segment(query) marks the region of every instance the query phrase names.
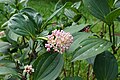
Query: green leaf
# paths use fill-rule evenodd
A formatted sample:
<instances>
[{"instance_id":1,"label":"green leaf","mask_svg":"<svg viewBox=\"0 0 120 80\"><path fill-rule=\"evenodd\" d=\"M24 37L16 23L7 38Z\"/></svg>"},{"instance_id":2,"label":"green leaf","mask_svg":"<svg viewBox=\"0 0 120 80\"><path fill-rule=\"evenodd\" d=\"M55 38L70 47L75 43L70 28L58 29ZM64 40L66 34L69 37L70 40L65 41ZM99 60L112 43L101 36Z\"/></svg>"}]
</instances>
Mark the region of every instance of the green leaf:
<instances>
[{"instance_id":1,"label":"green leaf","mask_svg":"<svg viewBox=\"0 0 120 80\"><path fill-rule=\"evenodd\" d=\"M73 21L76 22L77 22L81 19L82 15L80 13L76 13L78 14L74 16Z\"/></svg>"},{"instance_id":2,"label":"green leaf","mask_svg":"<svg viewBox=\"0 0 120 80\"><path fill-rule=\"evenodd\" d=\"M24 48L23 53L20 58L20 60L19 58L20 63L26 62L25 61L28 57L29 51L30 53L30 48L28 47L26 48Z\"/></svg>"},{"instance_id":3,"label":"green leaf","mask_svg":"<svg viewBox=\"0 0 120 80\"><path fill-rule=\"evenodd\" d=\"M107 0L83 0L84 5L86 6L92 15L99 19L103 21L105 21L105 16L110 12L110 8L108 4Z\"/></svg>"},{"instance_id":4,"label":"green leaf","mask_svg":"<svg viewBox=\"0 0 120 80\"><path fill-rule=\"evenodd\" d=\"M80 5L81 5L81 1L77 2L76 2L70 7L76 8L74 9L79 9Z\"/></svg>"},{"instance_id":5,"label":"green leaf","mask_svg":"<svg viewBox=\"0 0 120 80\"><path fill-rule=\"evenodd\" d=\"M95 62L93 68L95 75L97 79L98 80L116 80L116 79L118 72L118 66L117 61L113 54L110 52L106 51L96 56Z\"/></svg>"},{"instance_id":6,"label":"green leaf","mask_svg":"<svg viewBox=\"0 0 120 80\"><path fill-rule=\"evenodd\" d=\"M110 7L113 8L115 0L107 0Z\"/></svg>"},{"instance_id":7,"label":"green leaf","mask_svg":"<svg viewBox=\"0 0 120 80\"><path fill-rule=\"evenodd\" d=\"M92 36L92 34L90 33L80 32L76 34L74 35L76 36L72 35L74 36L74 40L69 49L67 52L69 53L73 53L74 55L73 51L74 52L79 46L80 48L79 43L86 39L90 36Z\"/></svg>"},{"instance_id":8,"label":"green leaf","mask_svg":"<svg viewBox=\"0 0 120 80\"><path fill-rule=\"evenodd\" d=\"M83 29L86 25L87 24L82 24L78 25L73 25L69 27L67 27L63 30L66 32L70 32L72 34L77 32Z\"/></svg>"},{"instance_id":9,"label":"green leaf","mask_svg":"<svg viewBox=\"0 0 120 80\"><path fill-rule=\"evenodd\" d=\"M72 4L68 2L65 4L60 8L53 13L46 21L47 24L55 15L56 15L62 10L66 7Z\"/></svg>"},{"instance_id":10,"label":"green leaf","mask_svg":"<svg viewBox=\"0 0 120 80\"><path fill-rule=\"evenodd\" d=\"M6 37L7 39L12 45L17 46L17 42L19 37L21 36L16 34L11 30L8 30L6 33Z\"/></svg>"},{"instance_id":11,"label":"green leaf","mask_svg":"<svg viewBox=\"0 0 120 80\"><path fill-rule=\"evenodd\" d=\"M77 76L73 77L66 77L62 80L83 80L81 77Z\"/></svg>"},{"instance_id":12,"label":"green leaf","mask_svg":"<svg viewBox=\"0 0 120 80\"><path fill-rule=\"evenodd\" d=\"M27 7L28 0L20 0L19 3L19 5L22 5L23 7Z\"/></svg>"},{"instance_id":13,"label":"green leaf","mask_svg":"<svg viewBox=\"0 0 120 80\"><path fill-rule=\"evenodd\" d=\"M67 18L71 19L75 22L79 21L79 19L80 19L82 15L75 9L73 10L74 9L69 9L65 8L64 13L66 17L67 15Z\"/></svg>"},{"instance_id":14,"label":"green leaf","mask_svg":"<svg viewBox=\"0 0 120 80\"><path fill-rule=\"evenodd\" d=\"M2 3L12 4L16 1L14 0L0 0L0 3Z\"/></svg>"},{"instance_id":15,"label":"green leaf","mask_svg":"<svg viewBox=\"0 0 120 80\"><path fill-rule=\"evenodd\" d=\"M8 56L0 56L0 60L1 60L7 57Z\"/></svg>"},{"instance_id":16,"label":"green leaf","mask_svg":"<svg viewBox=\"0 0 120 80\"><path fill-rule=\"evenodd\" d=\"M36 59L36 60L33 65L34 65L35 72L34 75L34 79L32 80L55 80L59 75L62 69L63 65L64 61L63 63L63 58L61 54L57 53L46 53L44 54Z\"/></svg>"},{"instance_id":17,"label":"green leaf","mask_svg":"<svg viewBox=\"0 0 120 80\"><path fill-rule=\"evenodd\" d=\"M18 41L18 37L20 37L20 35L15 34L15 33L10 30L9 30L7 34L8 37L12 40L17 42Z\"/></svg>"},{"instance_id":18,"label":"green leaf","mask_svg":"<svg viewBox=\"0 0 120 80\"><path fill-rule=\"evenodd\" d=\"M120 44L120 36L115 36L115 37L116 42L115 40L116 48L119 48ZM119 34L118 33L118 35L119 35Z\"/></svg>"},{"instance_id":19,"label":"green leaf","mask_svg":"<svg viewBox=\"0 0 120 80\"><path fill-rule=\"evenodd\" d=\"M110 12L106 17L106 21L108 24L112 24L115 19L120 15L120 7Z\"/></svg>"},{"instance_id":20,"label":"green leaf","mask_svg":"<svg viewBox=\"0 0 120 80\"><path fill-rule=\"evenodd\" d=\"M0 66L8 67L11 68L15 68L16 67L15 63L9 60L5 60L4 59L0 60Z\"/></svg>"},{"instance_id":21,"label":"green leaf","mask_svg":"<svg viewBox=\"0 0 120 80\"><path fill-rule=\"evenodd\" d=\"M70 9L65 8L64 13L69 19L73 19L75 16L76 15L77 15L75 12Z\"/></svg>"},{"instance_id":22,"label":"green leaf","mask_svg":"<svg viewBox=\"0 0 120 80\"><path fill-rule=\"evenodd\" d=\"M115 8L116 8L120 7L120 1L119 0L115 0L115 5L114 3Z\"/></svg>"},{"instance_id":23,"label":"green leaf","mask_svg":"<svg viewBox=\"0 0 120 80\"><path fill-rule=\"evenodd\" d=\"M94 59L95 61L96 56L92 56L94 57L88 58L86 59L89 64L93 65L94 63Z\"/></svg>"},{"instance_id":24,"label":"green leaf","mask_svg":"<svg viewBox=\"0 0 120 80\"><path fill-rule=\"evenodd\" d=\"M31 17L31 18L36 25L35 24L36 30L40 30L42 23L42 16L37 12L33 9L31 8L24 8L21 12L25 13L26 15L27 13L27 16Z\"/></svg>"},{"instance_id":25,"label":"green leaf","mask_svg":"<svg viewBox=\"0 0 120 80\"><path fill-rule=\"evenodd\" d=\"M10 18L8 25L13 32L19 35L25 36L29 36L34 37L35 35L35 26L33 22L25 15L20 13L16 14Z\"/></svg>"},{"instance_id":26,"label":"green leaf","mask_svg":"<svg viewBox=\"0 0 120 80\"><path fill-rule=\"evenodd\" d=\"M63 5L62 0L57 0L59 1L55 4L54 11L55 11L62 7Z\"/></svg>"},{"instance_id":27,"label":"green leaf","mask_svg":"<svg viewBox=\"0 0 120 80\"><path fill-rule=\"evenodd\" d=\"M21 12L29 14L33 19L36 13L37 13L34 9L30 8L25 8L21 10Z\"/></svg>"},{"instance_id":28,"label":"green leaf","mask_svg":"<svg viewBox=\"0 0 120 80\"><path fill-rule=\"evenodd\" d=\"M73 61L79 60L83 60L89 58L90 58L97 55L111 47L112 43L106 40L101 39L97 38L89 38L91 39L87 39L80 43L80 47L81 46L74 54L72 62Z\"/></svg>"},{"instance_id":29,"label":"green leaf","mask_svg":"<svg viewBox=\"0 0 120 80\"><path fill-rule=\"evenodd\" d=\"M9 74L17 75L17 73L14 69L5 67L0 67L0 75L4 75Z\"/></svg>"},{"instance_id":30,"label":"green leaf","mask_svg":"<svg viewBox=\"0 0 120 80\"><path fill-rule=\"evenodd\" d=\"M0 52L3 53L7 53L9 48L11 48L11 44L7 42L0 42Z\"/></svg>"}]
</instances>

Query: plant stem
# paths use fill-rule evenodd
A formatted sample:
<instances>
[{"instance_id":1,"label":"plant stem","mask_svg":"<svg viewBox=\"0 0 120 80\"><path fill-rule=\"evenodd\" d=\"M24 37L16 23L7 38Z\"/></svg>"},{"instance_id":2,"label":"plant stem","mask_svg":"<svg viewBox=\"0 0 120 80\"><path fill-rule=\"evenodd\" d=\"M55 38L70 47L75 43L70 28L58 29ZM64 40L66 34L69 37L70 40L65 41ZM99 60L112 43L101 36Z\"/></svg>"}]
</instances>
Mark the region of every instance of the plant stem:
<instances>
[{"instance_id":1,"label":"plant stem","mask_svg":"<svg viewBox=\"0 0 120 80\"><path fill-rule=\"evenodd\" d=\"M35 41L33 39L33 46L32 51L29 55L28 53L29 57L29 65L32 61L32 60L37 58L37 55L35 49Z\"/></svg>"},{"instance_id":2,"label":"plant stem","mask_svg":"<svg viewBox=\"0 0 120 80\"><path fill-rule=\"evenodd\" d=\"M77 76L79 76L80 68L80 60L78 63L78 67Z\"/></svg>"},{"instance_id":3,"label":"plant stem","mask_svg":"<svg viewBox=\"0 0 120 80\"><path fill-rule=\"evenodd\" d=\"M24 46L26 44L24 35L22 38L23 40Z\"/></svg>"},{"instance_id":4,"label":"plant stem","mask_svg":"<svg viewBox=\"0 0 120 80\"><path fill-rule=\"evenodd\" d=\"M67 76L66 73L65 67L64 69L63 67L63 71L65 78Z\"/></svg>"},{"instance_id":5,"label":"plant stem","mask_svg":"<svg viewBox=\"0 0 120 80\"><path fill-rule=\"evenodd\" d=\"M35 39L34 41L33 39L33 45L32 54L35 60L37 58L37 54L35 50L37 46L36 43Z\"/></svg>"},{"instance_id":6,"label":"plant stem","mask_svg":"<svg viewBox=\"0 0 120 80\"><path fill-rule=\"evenodd\" d=\"M112 29L113 41L112 50L113 48L113 54L116 54L115 45L115 35L114 28L114 24L113 22Z\"/></svg>"},{"instance_id":7,"label":"plant stem","mask_svg":"<svg viewBox=\"0 0 120 80\"><path fill-rule=\"evenodd\" d=\"M112 42L111 30L110 26L111 28L111 25L108 25L109 29L109 32L110 42Z\"/></svg>"},{"instance_id":8,"label":"plant stem","mask_svg":"<svg viewBox=\"0 0 120 80\"><path fill-rule=\"evenodd\" d=\"M93 71L92 76L93 76L92 80L95 80L95 75Z\"/></svg>"},{"instance_id":9,"label":"plant stem","mask_svg":"<svg viewBox=\"0 0 120 80\"><path fill-rule=\"evenodd\" d=\"M102 27L100 34L100 37L103 38L104 36L104 24L103 22Z\"/></svg>"},{"instance_id":10,"label":"plant stem","mask_svg":"<svg viewBox=\"0 0 120 80\"><path fill-rule=\"evenodd\" d=\"M114 22L112 25L112 36L111 33L111 27L110 29L111 25L107 25L109 26L109 30L110 42L114 43L113 44L112 46L113 54L116 54L117 52L115 48L115 37L114 26Z\"/></svg>"},{"instance_id":11,"label":"plant stem","mask_svg":"<svg viewBox=\"0 0 120 80\"><path fill-rule=\"evenodd\" d=\"M22 76L22 80L27 80L26 76L27 78L27 74L26 72L24 76Z\"/></svg>"},{"instance_id":12,"label":"plant stem","mask_svg":"<svg viewBox=\"0 0 120 80\"><path fill-rule=\"evenodd\" d=\"M72 77L74 77L74 62L71 63L72 71L71 70L72 73Z\"/></svg>"},{"instance_id":13,"label":"plant stem","mask_svg":"<svg viewBox=\"0 0 120 80\"><path fill-rule=\"evenodd\" d=\"M87 78L87 80L89 80L90 70L90 63L88 66Z\"/></svg>"}]
</instances>

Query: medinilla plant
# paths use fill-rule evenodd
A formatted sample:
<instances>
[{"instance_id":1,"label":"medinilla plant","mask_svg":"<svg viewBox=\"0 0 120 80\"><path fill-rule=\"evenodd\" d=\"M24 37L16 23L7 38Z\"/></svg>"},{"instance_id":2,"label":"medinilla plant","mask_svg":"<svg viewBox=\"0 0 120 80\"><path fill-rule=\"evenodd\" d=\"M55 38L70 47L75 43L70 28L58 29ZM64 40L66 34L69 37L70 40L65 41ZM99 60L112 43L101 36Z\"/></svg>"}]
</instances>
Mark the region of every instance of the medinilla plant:
<instances>
[{"instance_id":1,"label":"medinilla plant","mask_svg":"<svg viewBox=\"0 0 120 80\"><path fill-rule=\"evenodd\" d=\"M87 80L91 79L90 77L90 73L92 73L93 80L96 78L98 80L113 80L117 79L118 71L118 64L115 55L117 54L117 50L119 50L119 41L115 43L114 20L118 18L119 18L119 8L117 2L119 1L101 0L85 0L82 2L77 2L73 4L68 2L63 5L59 5L60 1L56 4L55 10L52 15L48 18L44 20L43 19L40 13L39 13L35 10L34 9L25 7L19 8L18 4L14 4L16 5L17 12L10 16L9 17L7 23L6 21L4 27L5 31L5 34L4 32L0 32L1 37L0 46L0 77L1 79L20 80L82 80L87 79ZM86 19L82 13L79 9L79 8L83 3L86 7L87 6L91 13L96 17L105 23L109 28L108 32L110 37L109 38L109 39L104 36L99 35L95 33L91 30L92 28L93 27L96 27L94 23L93 25L86 24ZM80 68L83 64L82 64L84 60L87 60L88 64L88 73L86 70L86 74L84 78L80 73L81 72L82 72ZM14 0L19 3L24 2L24 0ZM81 18L85 18L85 22L81 23ZM52 23L52 19L54 22L54 18L57 23ZM113 28L111 32L111 27ZM116 38L119 40L119 37ZM86 65L83 67L86 69L85 67ZM12 6L11 3L10 6ZM65 19L65 21L62 20ZM89 27L91 25L92 27ZM92 70L91 68L92 65Z\"/></svg>"},{"instance_id":2,"label":"medinilla plant","mask_svg":"<svg viewBox=\"0 0 120 80\"><path fill-rule=\"evenodd\" d=\"M54 80L59 78L63 79L64 77L61 77L60 74L61 73L63 72L64 59L64 55L61 55L66 52L72 43L73 42L73 38L72 33L78 32L84 28L85 26L83 23L82 25L74 24L74 25L70 24L70 27L66 28L65 30L61 30L61 29L65 29L60 27L59 30L56 29L57 27L53 29L49 29L51 28L49 23L51 19L57 15L60 11L64 11L65 10L66 17L67 19L71 16L67 16L65 7L66 8L69 7L71 7L76 10L77 10L80 4L80 2L78 2L72 5L71 3L67 3L65 4L54 12L49 18L43 21L42 18L42 17L38 12L31 8L19 8L18 4L19 3L22 2L22 0L16 0L14 1L18 2L17 4L13 4L17 7L14 9L18 11L11 15L7 14L6 15L8 20L2 27L6 30L2 32L0 32L1 37L0 46L0 51L1 55L0 60L0 71L1 79L22 80L30 80L28 79L37 80ZM77 12L76 14L74 13L75 15L71 17L71 22L74 22L72 23L79 21L79 19L74 21L73 17L77 16ZM6 2L7 2L9 6L13 9L13 5L8 2L10 1L5 1ZM73 76L73 79L81 79L81 78ZM75 26L76 26L76 28L71 34L71 31L74 27ZM69 77L65 76L66 78L65 79L69 78ZM89 36L90 36L89 34L86 38ZM1 2L5 2L3 1L1 1ZM70 15L71 11L69 14ZM81 29L76 29L79 28Z\"/></svg>"}]
</instances>

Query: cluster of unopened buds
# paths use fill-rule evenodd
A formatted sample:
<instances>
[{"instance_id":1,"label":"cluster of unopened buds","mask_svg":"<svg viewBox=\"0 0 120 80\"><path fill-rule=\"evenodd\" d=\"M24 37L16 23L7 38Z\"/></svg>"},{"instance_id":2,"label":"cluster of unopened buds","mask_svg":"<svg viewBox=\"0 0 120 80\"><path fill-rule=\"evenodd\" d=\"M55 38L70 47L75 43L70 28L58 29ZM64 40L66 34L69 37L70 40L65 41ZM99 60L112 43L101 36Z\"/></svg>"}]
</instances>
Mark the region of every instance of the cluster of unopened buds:
<instances>
[{"instance_id":1,"label":"cluster of unopened buds","mask_svg":"<svg viewBox=\"0 0 120 80\"><path fill-rule=\"evenodd\" d=\"M30 74L35 71L34 70L32 67L32 65L27 65L25 66L24 67L24 71L22 72L25 72L29 74Z\"/></svg>"},{"instance_id":2,"label":"cluster of unopened buds","mask_svg":"<svg viewBox=\"0 0 120 80\"><path fill-rule=\"evenodd\" d=\"M49 50L50 52L51 48L56 52L58 52L62 54L64 51L65 53L65 50L69 48L73 41L73 36L68 32L66 32L62 30L57 30L57 29L53 31L52 30L52 34L47 36L48 40L46 45L45 43L45 48L46 46L48 52Z\"/></svg>"}]
</instances>

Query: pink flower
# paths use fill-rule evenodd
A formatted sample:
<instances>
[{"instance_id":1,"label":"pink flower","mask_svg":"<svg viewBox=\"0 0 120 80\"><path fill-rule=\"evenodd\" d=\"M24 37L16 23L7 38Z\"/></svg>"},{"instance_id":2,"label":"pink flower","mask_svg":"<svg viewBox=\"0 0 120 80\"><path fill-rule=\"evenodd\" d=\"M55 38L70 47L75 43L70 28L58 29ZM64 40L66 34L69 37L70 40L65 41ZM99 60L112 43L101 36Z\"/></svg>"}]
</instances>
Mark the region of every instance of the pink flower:
<instances>
[{"instance_id":1,"label":"pink flower","mask_svg":"<svg viewBox=\"0 0 120 80\"><path fill-rule=\"evenodd\" d=\"M50 50L50 48L47 48L48 53Z\"/></svg>"},{"instance_id":2,"label":"pink flower","mask_svg":"<svg viewBox=\"0 0 120 80\"><path fill-rule=\"evenodd\" d=\"M69 48L73 41L73 36L68 32L64 32L62 29L61 31L56 29L57 30L52 31L52 34L47 36L48 38L47 44L45 44L45 46L47 49L47 51L50 51L51 47L54 51L61 53L62 55L63 51L64 53L66 49L67 50Z\"/></svg>"},{"instance_id":3,"label":"pink flower","mask_svg":"<svg viewBox=\"0 0 120 80\"><path fill-rule=\"evenodd\" d=\"M33 70L32 65L27 65L25 66L24 67L24 71L22 71L30 74L35 71L34 70L34 68Z\"/></svg>"}]
</instances>

